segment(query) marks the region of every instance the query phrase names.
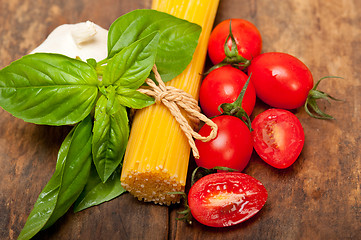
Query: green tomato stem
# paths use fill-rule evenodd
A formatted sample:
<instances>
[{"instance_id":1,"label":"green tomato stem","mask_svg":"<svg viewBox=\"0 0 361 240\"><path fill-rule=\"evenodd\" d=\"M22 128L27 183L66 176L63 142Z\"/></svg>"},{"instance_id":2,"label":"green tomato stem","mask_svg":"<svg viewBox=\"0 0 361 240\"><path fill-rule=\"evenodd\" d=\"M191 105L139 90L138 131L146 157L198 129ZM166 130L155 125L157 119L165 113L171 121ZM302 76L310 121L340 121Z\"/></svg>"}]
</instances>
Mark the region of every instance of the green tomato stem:
<instances>
[{"instance_id":1,"label":"green tomato stem","mask_svg":"<svg viewBox=\"0 0 361 240\"><path fill-rule=\"evenodd\" d=\"M342 77L332 76L327 76L318 80L316 84L314 86L310 91L304 105L305 111L312 117L318 119L322 119L329 120L334 119L334 117L328 114L327 114L320 110L317 104L317 100L320 99L324 99L328 101L329 101L329 99L336 101L342 101L340 100L335 98L317 89L318 86L323 79L330 78L340 78Z\"/></svg>"},{"instance_id":2,"label":"green tomato stem","mask_svg":"<svg viewBox=\"0 0 361 240\"><path fill-rule=\"evenodd\" d=\"M219 106L219 110L220 108L223 110L223 114L225 115L229 115L234 116L242 120L246 125L249 129L252 132L251 121L248 115L242 107L243 98L247 89L250 79L252 74L251 73L237 98L233 103L224 103Z\"/></svg>"}]
</instances>

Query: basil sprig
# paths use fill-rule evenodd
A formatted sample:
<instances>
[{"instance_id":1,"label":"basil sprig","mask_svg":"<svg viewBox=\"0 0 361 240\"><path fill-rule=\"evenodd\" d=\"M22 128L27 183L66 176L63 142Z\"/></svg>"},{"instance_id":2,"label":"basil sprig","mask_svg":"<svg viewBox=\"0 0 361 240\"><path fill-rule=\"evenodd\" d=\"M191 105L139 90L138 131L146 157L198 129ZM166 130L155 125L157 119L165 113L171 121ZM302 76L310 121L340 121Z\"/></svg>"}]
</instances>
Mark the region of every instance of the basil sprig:
<instances>
[{"instance_id":1,"label":"basil sprig","mask_svg":"<svg viewBox=\"0 0 361 240\"><path fill-rule=\"evenodd\" d=\"M65 125L75 125L60 147L58 158L54 174L39 196L18 239L30 239L39 231L49 227L56 221L75 203L75 212L110 200L125 192L119 180L122 163L130 131L127 108L141 109L154 103L154 99L136 90L144 83L147 77L152 77L151 70L155 63L164 81L168 81L182 72L190 62L196 47L201 30L200 26L155 10L136 10L118 18L111 26L108 33L108 57L102 61L73 59L59 54L38 53L25 56L0 70L0 106L13 115L30 123L60 126Z\"/></svg>"}]
</instances>

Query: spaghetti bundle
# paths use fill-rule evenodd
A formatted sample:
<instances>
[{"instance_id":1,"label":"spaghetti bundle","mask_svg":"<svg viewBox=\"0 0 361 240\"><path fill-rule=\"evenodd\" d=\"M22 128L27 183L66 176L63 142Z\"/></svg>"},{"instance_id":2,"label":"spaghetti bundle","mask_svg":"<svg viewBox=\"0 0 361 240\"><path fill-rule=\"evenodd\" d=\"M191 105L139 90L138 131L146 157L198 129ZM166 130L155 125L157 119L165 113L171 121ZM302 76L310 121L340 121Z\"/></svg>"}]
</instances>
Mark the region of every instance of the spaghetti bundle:
<instances>
[{"instance_id":1,"label":"spaghetti bundle","mask_svg":"<svg viewBox=\"0 0 361 240\"><path fill-rule=\"evenodd\" d=\"M152 201L156 203L169 205L173 203L179 202L179 195L167 194L170 192L177 192L184 191L185 186L190 153L190 147L187 139L185 135L177 122L166 107L161 104L155 104L151 106L137 111L134 117L131 131L124 159L121 177L122 186L140 200L148 201ZM202 29L198 45L195 51L192 61L184 71L178 76L165 84L171 86L182 90L194 97L197 100L206 56L208 39L212 28L218 5L219 0L187 0L183 1L171 0L154 0L152 4L152 9L164 12L200 25Z\"/></svg>"}]
</instances>

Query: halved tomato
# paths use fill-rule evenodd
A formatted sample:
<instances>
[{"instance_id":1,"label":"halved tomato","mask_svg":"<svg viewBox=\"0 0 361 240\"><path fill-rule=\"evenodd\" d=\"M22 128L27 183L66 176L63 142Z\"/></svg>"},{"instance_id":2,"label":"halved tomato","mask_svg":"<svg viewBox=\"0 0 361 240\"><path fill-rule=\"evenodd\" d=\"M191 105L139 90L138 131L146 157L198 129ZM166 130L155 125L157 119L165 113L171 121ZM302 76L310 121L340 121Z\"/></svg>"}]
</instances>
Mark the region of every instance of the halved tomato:
<instances>
[{"instance_id":1,"label":"halved tomato","mask_svg":"<svg viewBox=\"0 0 361 240\"><path fill-rule=\"evenodd\" d=\"M267 199L268 194L261 182L246 174L238 172L222 172L208 175L197 181L191 188L188 195L188 203L193 217L199 222L205 225L213 227L226 227L241 223L253 216L263 207Z\"/></svg>"},{"instance_id":2,"label":"halved tomato","mask_svg":"<svg viewBox=\"0 0 361 240\"><path fill-rule=\"evenodd\" d=\"M280 109L269 109L256 116L252 123L252 136L255 150L262 159L273 167L281 169L286 168L293 164L301 153L304 143L304 132L301 124L297 117L292 113L286 110Z\"/></svg>"}]
</instances>

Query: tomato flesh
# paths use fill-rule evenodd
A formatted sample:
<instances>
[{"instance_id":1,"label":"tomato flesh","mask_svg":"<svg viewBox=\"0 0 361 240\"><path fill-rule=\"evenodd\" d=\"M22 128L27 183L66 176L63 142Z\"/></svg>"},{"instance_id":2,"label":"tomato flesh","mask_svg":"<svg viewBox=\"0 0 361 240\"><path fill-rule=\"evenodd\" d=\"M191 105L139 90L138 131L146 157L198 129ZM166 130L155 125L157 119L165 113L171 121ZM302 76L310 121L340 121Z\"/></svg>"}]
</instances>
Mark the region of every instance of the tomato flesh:
<instances>
[{"instance_id":1,"label":"tomato flesh","mask_svg":"<svg viewBox=\"0 0 361 240\"><path fill-rule=\"evenodd\" d=\"M286 110L280 109L270 109L264 112L263 112L256 116L252 123L253 132L252 133L254 148L257 153L262 159L273 167L281 169L289 167L296 161L302 150L304 143L304 132L301 123L294 114Z\"/></svg>"},{"instance_id":2,"label":"tomato flesh","mask_svg":"<svg viewBox=\"0 0 361 240\"><path fill-rule=\"evenodd\" d=\"M269 105L276 108L291 109L295 109L302 106L305 102L309 93L313 86L313 77L307 66L298 59L291 55L285 53L275 52L271 52L267 53L264 53L253 59L248 69L248 74L252 74L251 80L256 91L256 95L264 102Z\"/></svg>"},{"instance_id":3,"label":"tomato flesh","mask_svg":"<svg viewBox=\"0 0 361 240\"><path fill-rule=\"evenodd\" d=\"M267 199L268 194L261 182L250 176L242 173L234 172L224 172L207 175L196 182L191 188L188 195L188 203L193 217L199 222L205 225L213 227L226 227L241 223L256 214L264 205Z\"/></svg>"},{"instance_id":4,"label":"tomato flesh","mask_svg":"<svg viewBox=\"0 0 361 240\"><path fill-rule=\"evenodd\" d=\"M262 40L261 35L259 31L254 24L246 20L242 19L232 19L232 33L235 39L239 55L249 60L257 56L261 53L262 47ZM209 40L208 47L208 54L213 64L217 64L224 60L226 56L224 50L224 46L227 36L228 38L230 27L230 19L223 21L216 26L211 33ZM231 50L232 40L229 38L226 43Z\"/></svg>"},{"instance_id":5,"label":"tomato flesh","mask_svg":"<svg viewBox=\"0 0 361 240\"><path fill-rule=\"evenodd\" d=\"M253 149L252 139L250 131L243 121L236 117L227 115L222 115L211 119L218 125L218 130L216 138L208 142L203 142L199 140L194 141L199 152L200 158L195 160L198 166L210 169L217 166L227 167L241 171L246 167L250 159ZM199 134L203 136L208 136L212 129L207 125L205 125L200 129Z\"/></svg>"},{"instance_id":6,"label":"tomato flesh","mask_svg":"<svg viewBox=\"0 0 361 240\"><path fill-rule=\"evenodd\" d=\"M238 97L242 90L242 89L248 78L246 74L240 70L230 66L224 66L214 70L207 75L203 81L200 89L199 100L203 113L208 117L216 116L221 114L218 108L221 104L226 103L233 103ZM249 82L248 86L243 98L241 106L245 110L248 115L251 115L255 105L256 97L256 93L254 88L252 82Z\"/></svg>"}]
</instances>

